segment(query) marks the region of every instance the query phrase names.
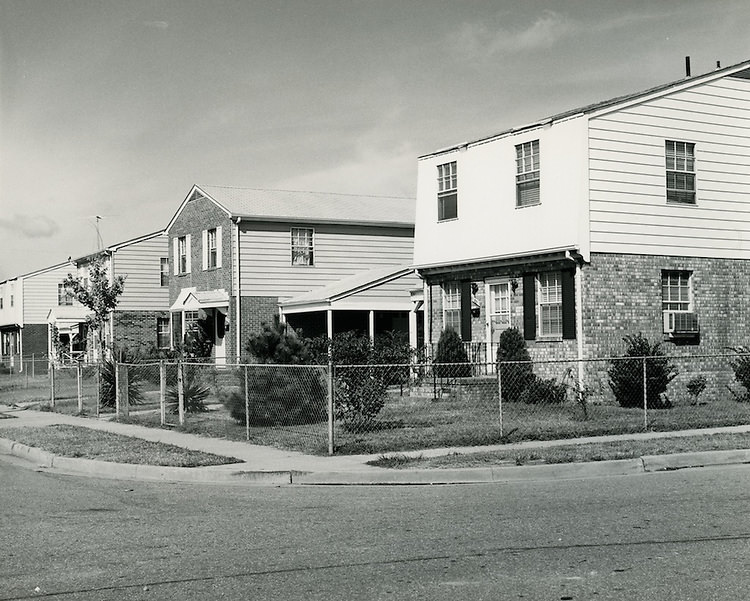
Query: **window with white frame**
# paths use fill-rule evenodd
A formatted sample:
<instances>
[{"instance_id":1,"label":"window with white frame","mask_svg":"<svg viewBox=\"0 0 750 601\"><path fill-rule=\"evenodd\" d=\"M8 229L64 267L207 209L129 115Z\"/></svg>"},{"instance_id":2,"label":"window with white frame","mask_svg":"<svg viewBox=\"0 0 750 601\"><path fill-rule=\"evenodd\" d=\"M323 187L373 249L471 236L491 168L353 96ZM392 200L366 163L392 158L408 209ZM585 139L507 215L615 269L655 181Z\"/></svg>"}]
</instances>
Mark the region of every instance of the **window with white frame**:
<instances>
[{"instance_id":1,"label":"window with white frame","mask_svg":"<svg viewBox=\"0 0 750 601\"><path fill-rule=\"evenodd\" d=\"M221 267L222 227L218 227L209 229L202 231L202 268L204 271Z\"/></svg>"},{"instance_id":2,"label":"window with white frame","mask_svg":"<svg viewBox=\"0 0 750 601\"><path fill-rule=\"evenodd\" d=\"M437 166L438 172L438 221L454 219L458 218L457 207L457 200L458 196L457 189L457 161L442 164Z\"/></svg>"},{"instance_id":3,"label":"window with white frame","mask_svg":"<svg viewBox=\"0 0 750 601\"><path fill-rule=\"evenodd\" d=\"M489 316L493 333L497 332L510 327L511 319L511 291L509 282L503 282L499 283L493 283L489 285Z\"/></svg>"},{"instance_id":4,"label":"window with white frame","mask_svg":"<svg viewBox=\"0 0 750 601\"><path fill-rule=\"evenodd\" d=\"M539 204L540 200L540 159L539 140L534 140L516 146L516 165L517 169L516 182L516 207L522 207Z\"/></svg>"},{"instance_id":5,"label":"window with white frame","mask_svg":"<svg viewBox=\"0 0 750 601\"><path fill-rule=\"evenodd\" d=\"M169 285L169 258L160 258L160 286L165 287Z\"/></svg>"},{"instance_id":6,"label":"window with white frame","mask_svg":"<svg viewBox=\"0 0 750 601\"><path fill-rule=\"evenodd\" d=\"M444 329L451 328L460 334L461 330L461 287L459 282L447 282L442 285L443 301L443 319Z\"/></svg>"},{"instance_id":7,"label":"window with white frame","mask_svg":"<svg viewBox=\"0 0 750 601\"><path fill-rule=\"evenodd\" d=\"M176 247L176 274L185 274L189 272L189 251L188 236L181 236L177 238Z\"/></svg>"},{"instance_id":8,"label":"window with white frame","mask_svg":"<svg viewBox=\"0 0 750 601\"><path fill-rule=\"evenodd\" d=\"M662 271L662 311L691 312L692 306L691 273L688 271Z\"/></svg>"},{"instance_id":9,"label":"window with white frame","mask_svg":"<svg viewBox=\"0 0 750 601\"><path fill-rule=\"evenodd\" d=\"M291 228L291 265L299 265L310 266L314 265L314 230L311 228Z\"/></svg>"},{"instance_id":10,"label":"window with white frame","mask_svg":"<svg viewBox=\"0 0 750 601\"><path fill-rule=\"evenodd\" d=\"M666 171L666 187L667 203L696 204L695 145L692 143L666 140L665 145Z\"/></svg>"},{"instance_id":11,"label":"window with white frame","mask_svg":"<svg viewBox=\"0 0 750 601\"><path fill-rule=\"evenodd\" d=\"M157 318L157 348L162 349L170 348L170 318Z\"/></svg>"},{"instance_id":12,"label":"window with white frame","mask_svg":"<svg viewBox=\"0 0 750 601\"><path fill-rule=\"evenodd\" d=\"M560 272L539 273L537 280L538 290L538 332L540 337L558 337L563 335L562 286Z\"/></svg>"},{"instance_id":13,"label":"window with white frame","mask_svg":"<svg viewBox=\"0 0 750 601\"><path fill-rule=\"evenodd\" d=\"M58 306L73 306L73 294L66 288L64 284L58 284Z\"/></svg>"}]
</instances>

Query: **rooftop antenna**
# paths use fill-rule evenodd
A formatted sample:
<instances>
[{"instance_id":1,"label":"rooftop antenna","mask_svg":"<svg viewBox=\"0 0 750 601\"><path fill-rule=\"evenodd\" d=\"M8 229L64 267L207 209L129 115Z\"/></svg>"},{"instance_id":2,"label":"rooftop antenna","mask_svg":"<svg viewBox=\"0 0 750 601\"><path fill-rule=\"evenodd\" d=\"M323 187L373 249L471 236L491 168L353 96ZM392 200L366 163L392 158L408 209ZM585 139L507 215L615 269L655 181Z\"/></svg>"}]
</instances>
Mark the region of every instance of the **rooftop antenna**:
<instances>
[{"instance_id":1,"label":"rooftop antenna","mask_svg":"<svg viewBox=\"0 0 750 601\"><path fill-rule=\"evenodd\" d=\"M103 247L103 241L101 236L99 227L99 223L102 217L96 214L95 219L95 224L97 244L97 251L101 251Z\"/></svg>"},{"instance_id":2,"label":"rooftop antenna","mask_svg":"<svg viewBox=\"0 0 750 601\"><path fill-rule=\"evenodd\" d=\"M686 56L685 59L685 63L686 77L690 77L691 75L691 71L690 56Z\"/></svg>"}]
</instances>

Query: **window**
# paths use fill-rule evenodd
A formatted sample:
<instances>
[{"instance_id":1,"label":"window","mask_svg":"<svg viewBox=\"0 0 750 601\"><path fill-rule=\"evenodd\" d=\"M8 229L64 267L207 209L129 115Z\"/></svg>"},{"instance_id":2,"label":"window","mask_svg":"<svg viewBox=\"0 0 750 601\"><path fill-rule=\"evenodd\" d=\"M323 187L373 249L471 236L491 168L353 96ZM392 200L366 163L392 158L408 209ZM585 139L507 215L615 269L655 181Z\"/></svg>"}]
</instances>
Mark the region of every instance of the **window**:
<instances>
[{"instance_id":1,"label":"window","mask_svg":"<svg viewBox=\"0 0 750 601\"><path fill-rule=\"evenodd\" d=\"M202 270L220 268L222 263L221 257L222 237L222 228L219 226L215 228L203 230L202 235Z\"/></svg>"},{"instance_id":2,"label":"window","mask_svg":"<svg viewBox=\"0 0 750 601\"><path fill-rule=\"evenodd\" d=\"M58 284L58 306L73 306L73 296L71 292L67 290L64 284Z\"/></svg>"},{"instance_id":3,"label":"window","mask_svg":"<svg viewBox=\"0 0 750 601\"><path fill-rule=\"evenodd\" d=\"M314 264L313 249L313 229L309 228L291 228L291 265L304 265L311 266Z\"/></svg>"},{"instance_id":4,"label":"window","mask_svg":"<svg viewBox=\"0 0 750 601\"><path fill-rule=\"evenodd\" d=\"M176 250L175 254L176 258L175 267L175 274L178 275L189 273L190 269L190 259L189 236L187 235L176 238Z\"/></svg>"},{"instance_id":5,"label":"window","mask_svg":"<svg viewBox=\"0 0 750 601\"><path fill-rule=\"evenodd\" d=\"M695 162L694 151L696 146L692 143L672 141L667 140L665 145L666 163L666 178L667 202L689 204L696 204L696 197Z\"/></svg>"},{"instance_id":6,"label":"window","mask_svg":"<svg viewBox=\"0 0 750 601\"><path fill-rule=\"evenodd\" d=\"M217 242L216 229L211 229L207 231L207 265L208 269L217 267Z\"/></svg>"},{"instance_id":7,"label":"window","mask_svg":"<svg viewBox=\"0 0 750 601\"><path fill-rule=\"evenodd\" d=\"M539 191L540 183L540 167L539 140L534 141L528 142L516 146L516 165L517 169L516 182L516 207L523 207L541 203Z\"/></svg>"},{"instance_id":8,"label":"window","mask_svg":"<svg viewBox=\"0 0 750 601\"><path fill-rule=\"evenodd\" d=\"M662 271L662 311L690 312L692 308L691 275L690 271Z\"/></svg>"},{"instance_id":9,"label":"window","mask_svg":"<svg viewBox=\"0 0 750 601\"><path fill-rule=\"evenodd\" d=\"M453 328L456 332L461 333L461 288L459 282L447 282L442 286L443 294L443 317L444 329Z\"/></svg>"},{"instance_id":10,"label":"window","mask_svg":"<svg viewBox=\"0 0 750 601\"><path fill-rule=\"evenodd\" d=\"M538 287L539 293L538 298L539 332L539 337L557 337L562 336L563 330L562 299L562 288L560 272L552 272L548 273L541 273L538 277Z\"/></svg>"},{"instance_id":11,"label":"window","mask_svg":"<svg viewBox=\"0 0 750 601\"><path fill-rule=\"evenodd\" d=\"M170 348L170 318L157 318L157 347L160 349L165 349Z\"/></svg>"},{"instance_id":12,"label":"window","mask_svg":"<svg viewBox=\"0 0 750 601\"><path fill-rule=\"evenodd\" d=\"M169 258L160 258L160 286L165 287L169 285Z\"/></svg>"},{"instance_id":13,"label":"window","mask_svg":"<svg viewBox=\"0 0 750 601\"><path fill-rule=\"evenodd\" d=\"M457 209L457 163L454 161L446 164L438 165L438 221L454 219L458 218Z\"/></svg>"}]
</instances>

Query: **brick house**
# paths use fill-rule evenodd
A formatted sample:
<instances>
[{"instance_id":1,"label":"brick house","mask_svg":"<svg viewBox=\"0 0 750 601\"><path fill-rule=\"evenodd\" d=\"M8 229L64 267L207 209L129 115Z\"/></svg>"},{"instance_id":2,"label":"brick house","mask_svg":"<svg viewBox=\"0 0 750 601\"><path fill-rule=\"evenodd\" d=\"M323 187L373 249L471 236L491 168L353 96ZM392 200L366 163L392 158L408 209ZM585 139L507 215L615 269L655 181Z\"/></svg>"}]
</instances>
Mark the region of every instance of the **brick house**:
<instances>
[{"instance_id":1,"label":"brick house","mask_svg":"<svg viewBox=\"0 0 750 601\"><path fill-rule=\"evenodd\" d=\"M61 283L67 274L87 278L90 264L96 257L102 257L111 280L124 275L125 283L123 291L105 329L105 344L110 348L127 349L131 351L151 353L156 349L169 349L169 287L168 244L164 231L158 231L107 247L101 251L72 260L56 273L56 281L50 283L57 291L56 303L48 305L46 321L50 330L47 353L53 354L55 344L51 333L56 330L63 344L76 354L84 354L89 359L94 359L86 327L86 318L89 312L64 290Z\"/></svg>"},{"instance_id":2,"label":"brick house","mask_svg":"<svg viewBox=\"0 0 750 601\"><path fill-rule=\"evenodd\" d=\"M408 313L415 306L407 293L415 282L399 276L399 286L408 291L391 304L375 299L356 305L340 303L335 307L321 299L307 306L291 303L287 314L283 308L285 302L366 271L402 266L412 261L414 222L414 200L406 198L266 190L195 185L191 190L166 228L170 247L170 308L173 346L184 342L187 336L201 328L212 342L211 355L218 364L241 357L246 340L277 316L309 336L355 329L373 332L368 325L375 322L383 328L400 327L408 329Z\"/></svg>"},{"instance_id":3,"label":"brick house","mask_svg":"<svg viewBox=\"0 0 750 601\"><path fill-rule=\"evenodd\" d=\"M532 358L591 358L618 355L624 350L623 335L641 332L652 340L663 340L669 353L711 353L748 342L750 304L750 61L566 112L533 123L419 157L414 266L424 279L425 335L433 344L447 325L456 329L476 353L493 361L499 333L513 325L523 332Z\"/></svg>"}]
</instances>

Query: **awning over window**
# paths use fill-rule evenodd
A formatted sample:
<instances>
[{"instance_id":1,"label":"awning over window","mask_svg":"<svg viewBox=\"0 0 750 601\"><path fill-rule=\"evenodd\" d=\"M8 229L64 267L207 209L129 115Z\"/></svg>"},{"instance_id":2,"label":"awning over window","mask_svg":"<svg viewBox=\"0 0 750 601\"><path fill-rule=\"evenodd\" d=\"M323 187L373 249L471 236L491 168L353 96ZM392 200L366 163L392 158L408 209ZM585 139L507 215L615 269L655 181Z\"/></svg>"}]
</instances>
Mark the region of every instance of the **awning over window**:
<instances>
[{"instance_id":1,"label":"awning over window","mask_svg":"<svg viewBox=\"0 0 750 601\"><path fill-rule=\"evenodd\" d=\"M85 323L87 319L92 313L88 308L80 306L60 306L52 309L48 312L47 323L55 325L60 333L78 333L78 328L80 323Z\"/></svg>"},{"instance_id":2,"label":"awning over window","mask_svg":"<svg viewBox=\"0 0 750 601\"><path fill-rule=\"evenodd\" d=\"M179 296L170 308L170 312L193 311L197 311L202 309L217 308L221 312L226 313L229 303L229 295L224 289L220 289L207 291L199 291L195 288L186 288L181 291Z\"/></svg>"}]
</instances>

